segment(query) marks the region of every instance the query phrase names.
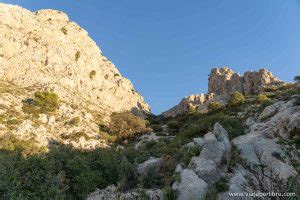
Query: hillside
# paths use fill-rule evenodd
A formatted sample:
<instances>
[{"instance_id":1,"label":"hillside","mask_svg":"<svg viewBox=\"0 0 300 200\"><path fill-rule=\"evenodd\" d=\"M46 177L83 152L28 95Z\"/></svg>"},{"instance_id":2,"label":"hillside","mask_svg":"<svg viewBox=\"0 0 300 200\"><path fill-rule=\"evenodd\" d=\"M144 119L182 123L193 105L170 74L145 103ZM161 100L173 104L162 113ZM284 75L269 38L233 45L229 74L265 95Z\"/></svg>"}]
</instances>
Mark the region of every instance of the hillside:
<instances>
[{"instance_id":1,"label":"hillside","mask_svg":"<svg viewBox=\"0 0 300 200\"><path fill-rule=\"evenodd\" d=\"M0 3L0 61L1 65L0 72L0 76L1 80L9 82L21 87L29 87L33 89L46 90L50 90L58 94L60 98L70 103L77 105L83 105L97 111L101 112L106 116L112 112L133 111L140 114L143 112L149 112L150 108L136 91L130 81L122 76L116 67L106 58L93 40L89 37L87 32L74 22L70 21L68 17L65 13L54 10L43 10L32 12L20 7Z\"/></svg>"},{"instance_id":2,"label":"hillside","mask_svg":"<svg viewBox=\"0 0 300 200\"><path fill-rule=\"evenodd\" d=\"M295 83L286 83L275 77L266 69L248 72L241 75L226 67L212 69L208 81L208 94L189 95L172 108L158 116L151 114L149 106L135 90L130 81L122 76L115 66L103 56L101 52L85 31L74 22L70 22L66 14L53 10L43 10L32 12L20 7L0 3L0 198L5 199L76 199L99 200L198 200L257 199L257 197L231 196L238 194L254 194L274 192L290 196L280 196L264 199L299 199L300 193L300 76L295 75Z\"/></svg>"}]
</instances>

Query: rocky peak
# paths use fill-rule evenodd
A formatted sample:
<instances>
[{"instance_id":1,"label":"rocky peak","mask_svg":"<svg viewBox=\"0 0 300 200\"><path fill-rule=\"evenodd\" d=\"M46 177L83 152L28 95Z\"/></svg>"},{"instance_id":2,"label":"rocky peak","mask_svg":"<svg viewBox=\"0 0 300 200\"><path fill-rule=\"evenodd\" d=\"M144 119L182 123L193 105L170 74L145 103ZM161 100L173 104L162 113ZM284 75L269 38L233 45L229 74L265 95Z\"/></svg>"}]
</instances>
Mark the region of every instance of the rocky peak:
<instances>
[{"instance_id":1,"label":"rocky peak","mask_svg":"<svg viewBox=\"0 0 300 200\"><path fill-rule=\"evenodd\" d=\"M221 68L213 68L209 76L208 85L208 94L201 94L191 95L186 97L181 100L179 104L168 110L162 114L167 117L173 117L191 110L195 109L202 113L207 112L209 103L215 101L226 104L229 98L230 93L237 91L246 94L256 94L262 91L263 87L275 85L284 83L274 76L271 72L264 68L257 71L251 71L245 72L243 76L242 76L235 72L231 69L227 67L223 67Z\"/></svg>"},{"instance_id":2,"label":"rocky peak","mask_svg":"<svg viewBox=\"0 0 300 200\"><path fill-rule=\"evenodd\" d=\"M209 79L208 93L213 93L218 95L221 94L230 93L234 91L242 91L243 89L242 80L241 76L229 68L225 67L221 68L214 68L212 69L210 74Z\"/></svg>"},{"instance_id":3,"label":"rocky peak","mask_svg":"<svg viewBox=\"0 0 300 200\"><path fill-rule=\"evenodd\" d=\"M87 32L74 22L70 21L68 17L65 13L58 11L49 9L32 12L18 6L4 4L0 3L0 79L10 82L18 86L51 90L58 94L60 98L71 103L81 105L107 114L111 112L134 111L138 113L145 112L149 112L150 108L141 95L137 93L130 81L122 76L116 67L106 58L93 40L89 37Z\"/></svg>"},{"instance_id":4,"label":"rocky peak","mask_svg":"<svg viewBox=\"0 0 300 200\"><path fill-rule=\"evenodd\" d=\"M282 82L278 78L274 77L272 73L265 68L258 71L251 71L245 72L243 76L241 76L237 73L226 67L221 68L213 68L210 73L208 87L208 93L213 93L219 95L228 94L237 91L246 94L252 94L259 93L262 89L264 87L277 84Z\"/></svg>"}]
</instances>

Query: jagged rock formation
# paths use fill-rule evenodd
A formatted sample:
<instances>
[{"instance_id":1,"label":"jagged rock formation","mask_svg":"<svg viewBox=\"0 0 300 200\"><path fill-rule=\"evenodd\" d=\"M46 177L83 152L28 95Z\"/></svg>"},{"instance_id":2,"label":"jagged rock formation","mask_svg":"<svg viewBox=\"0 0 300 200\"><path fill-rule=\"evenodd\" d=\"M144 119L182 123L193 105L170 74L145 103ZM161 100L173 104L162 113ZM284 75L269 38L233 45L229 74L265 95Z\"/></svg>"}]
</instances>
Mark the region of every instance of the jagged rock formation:
<instances>
[{"instance_id":1,"label":"jagged rock formation","mask_svg":"<svg viewBox=\"0 0 300 200\"><path fill-rule=\"evenodd\" d=\"M4 4L0 3L0 79L11 82L18 86L52 90L59 95L60 98L74 104L83 105L91 109L101 111L105 114L113 112L118 112L131 110L138 113L145 112L149 112L149 107L141 95L137 93L130 81L122 76L115 66L104 56L93 40L89 37L87 32L74 22L70 21L68 17L65 13L54 10L42 10L35 12L31 12L18 6Z\"/></svg>"},{"instance_id":2,"label":"jagged rock formation","mask_svg":"<svg viewBox=\"0 0 300 200\"><path fill-rule=\"evenodd\" d=\"M264 166L268 174L264 181L266 181L265 185L261 185L262 189L273 187L275 187L277 177L282 180L286 180L290 177L297 176L297 169L294 168L293 161L299 161L299 151L293 149L291 144L280 144L279 140L284 140L284 138L292 138L291 131L300 129L300 106L297 100L300 96L295 95L292 100L285 102L279 101L265 108L263 112L253 119L249 120L254 122L249 124L249 133L233 139L232 143L236 146L246 165L237 165L232 176L231 174L229 192L242 192L249 191L254 188L247 188L250 184L248 183L249 179L248 176L256 178L255 175L260 167L258 166ZM232 199L227 192L222 194L222 199L226 200L228 199Z\"/></svg>"},{"instance_id":3,"label":"jagged rock formation","mask_svg":"<svg viewBox=\"0 0 300 200\"><path fill-rule=\"evenodd\" d=\"M263 87L274 85L282 83L278 78L274 77L272 73L265 68L258 71L253 71L245 72L243 76L241 76L237 73L226 67L221 68L212 68L209 78L208 93L213 93L217 95L221 95L231 93L237 91L246 94L253 94L258 93L262 91Z\"/></svg>"},{"instance_id":4,"label":"jagged rock formation","mask_svg":"<svg viewBox=\"0 0 300 200\"><path fill-rule=\"evenodd\" d=\"M205 113L208 109L208 104L213 101L219 102L225 104L226 104L229 98L229 94L236 91L246 94L256 94L262 91L264 87L276 85L284 83L275 77L266 69L260 69L259 71L255 71L245 72L243 77L238 74L234 72L232 69L225 67L221 68L213 68L209 76L208 87L208 94L201 94L191 95L186 97L181 100L179 104L168 110L162 113L166 117L174 117L176 116L192 110L198 110L198 112Z\"/></svg>"},{"instance_id":5,"label":"jagged rock formation","mask_svg":"<svg viewBox=\"0 0 300 200\"><path fill-rule=\"evenodd\" d=\"M227 131L219 124L217 122L214 126L213 133L207 133L203 138L194 138L194 145L200 145L202 148L200 155L192 158L187 168L180 172L181 179L180 183L176 182L172 185L173 190L175 190L178 194L178 200L199 199L204 199L209 188L215 183L220 180L220 178L224 176L227 171L231 156L231 144L230 144Z\"/></svg>"}]
</instances>

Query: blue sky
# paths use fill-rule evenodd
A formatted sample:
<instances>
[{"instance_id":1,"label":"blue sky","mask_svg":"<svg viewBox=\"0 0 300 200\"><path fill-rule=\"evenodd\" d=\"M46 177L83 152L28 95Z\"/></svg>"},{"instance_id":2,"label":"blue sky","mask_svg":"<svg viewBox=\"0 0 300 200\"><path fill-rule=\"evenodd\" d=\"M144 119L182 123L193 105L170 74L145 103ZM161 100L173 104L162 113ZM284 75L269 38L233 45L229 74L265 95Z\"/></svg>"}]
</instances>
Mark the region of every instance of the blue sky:
<instances>
[{"instance_id":1,"label":"blue sky","mask_svg":"<svg viewBox=\"0 0 300 200\"><path fill-rule=\"evenodd\" d=\"M265 66L284 81L292 81L294 76L300 73L300 0L191 0L187 1L181 0L128 0L124 1L110 0L79 0L75 1L65 0L0 0L1 2L17 4L31 10L37 10L43 8L48 8L61 10L67 13L72 21L76 22L88 31L90 36L97 42L103 52L118 68L123 75L131 80L136 88L145 98L150 105L154 113L159 113L175 105L184 97L190 94L207 92L207 78L212 67L228 66L240 73L249 70L256 70Z\"/></svg>"}]
</instances>

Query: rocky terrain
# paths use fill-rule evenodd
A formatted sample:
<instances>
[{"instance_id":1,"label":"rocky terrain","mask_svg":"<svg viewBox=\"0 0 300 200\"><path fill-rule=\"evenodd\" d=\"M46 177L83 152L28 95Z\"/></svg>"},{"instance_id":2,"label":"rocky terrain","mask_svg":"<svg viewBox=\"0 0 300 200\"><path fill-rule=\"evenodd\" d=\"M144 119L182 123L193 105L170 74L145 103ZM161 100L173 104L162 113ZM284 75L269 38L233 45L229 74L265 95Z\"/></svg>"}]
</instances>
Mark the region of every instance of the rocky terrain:
<instances>
[{"instance_id":1,"label":"rocky terrain","mask_svg":"<svg viewBox=\"0 0 300 200\"><path fill-rule=\"evenodd\" d=\"M127 79L123 78L114 65L104 57L98 47L78 25L69 21L67 15L59 11L47 10L32 12L17 6L0 4L0 198L5 199L77 199L100 200L197 200L258 199L252 196L232 196L233 194L277 192L281 194L289 192L289 197L266 197L262 199L297 199L300 195L299 175L300 169L300 76L295 76L295 83L284 83L265 69L253 72L246 72L242 77L228 68L213 68L209 77L207 94L192 95L183 99L178 105L158 116L151 114L149 107Z\"/></svg>"},{"instance_id":2,"label":"rocky terrain","mask_svg":"<svg viewBox=\"0 0 300 200\"><path fill-rule=\"evenodd\" d=\"M179 104L167 111L162 113L166 117L174 117L179 114L183 114L184 113L195 109L201 112L207 112L208 108L208 104L211 102L219 102L223 104L226 104L228 100L228 94L237 91L241 93L246 95L255 94L262 92L264 88L279 85L284 83L277 78L273 76L271 72L266 69L260 69L259 71L255 71L245 72L243 76L240 75L229 68L225 67L221 68L213 68L209 76L208 85L208 94L191 95L186 97L181 100Z\"/></svg>"},{"instance_id":3,"label":"rocky terrain","mask_svg":"<svg viewBox=\"0 0 300 200\"><path fill-rule=\"evenodd\" d=\"M142 116L150 111L150 107L136 91L130 81L122 76L118 70L102 53L93 40L89 37L87 32L74 22L70 21L66 14L55 10L43 10L32 12L20 7L0 3L0 85L1 119L2 123L0 133L1 137L11 131L17 138L24 140L35 140L40 147L46 147L54 141L72 145L79 148L87 148L104 147L108 145L99 136L99 123L109 122L109 115L114 112L131 111L136 114ZM36 91L50 91L58 96L61 103L58 110L54 112L33 113L23 108L27 106L26 99L32 99Z\"/></svg>"},{"instance_id":4,"label":"rocky terrain","mask_svg":"<svg viewBox=\"0 0 300 200\"><path fill-rule=\"evenodd\" d=\"M148 112L150 108L144 101L142 96L138 94L129 80L123 77L115 66L106 58L93 40L89 37L87 32L74 22L70 21L68 17L65 13L54 10L41 10L32 12L20 7L1 3L0 6L0 76L1 80L9 82L21 87L28 87L54 91L61 99L77 105L84 105L89 108L100 112L107 113L127 111L144 112Z\"/></svg>"}]
</instances>

